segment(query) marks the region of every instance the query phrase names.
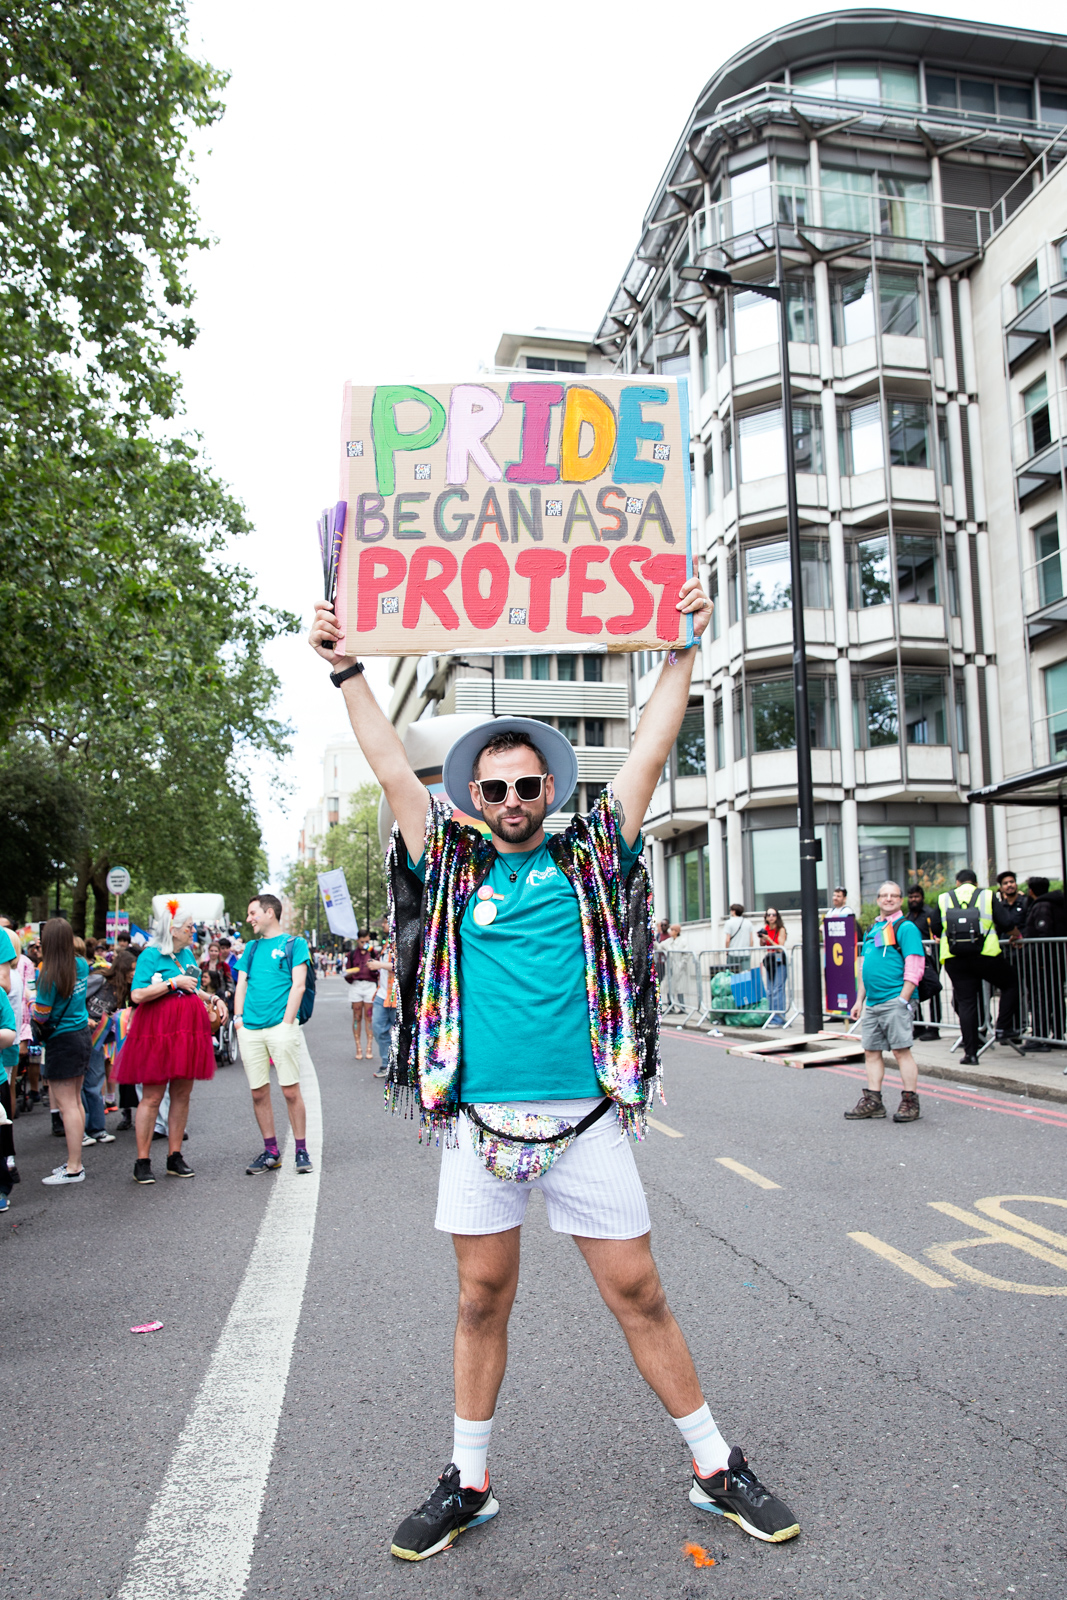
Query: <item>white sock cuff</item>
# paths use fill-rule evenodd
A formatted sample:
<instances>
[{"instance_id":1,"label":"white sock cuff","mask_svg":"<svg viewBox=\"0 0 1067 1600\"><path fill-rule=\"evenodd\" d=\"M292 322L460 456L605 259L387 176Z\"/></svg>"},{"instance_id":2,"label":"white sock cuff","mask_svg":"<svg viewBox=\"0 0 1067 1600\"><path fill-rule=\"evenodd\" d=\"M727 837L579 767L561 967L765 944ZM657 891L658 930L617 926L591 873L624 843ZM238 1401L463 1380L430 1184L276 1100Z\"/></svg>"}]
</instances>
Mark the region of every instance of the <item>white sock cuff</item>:
<instances>
[{"instance_id":1,"label":"white sock cuff","mask_svg":"<svg viewBox=\"0 0 1067 1600\"><path fill-rule=\"evenodd\" d=\"M478 1420L465 1419L454 1413L454 1439L452 1460L459 1470L461 1486L480 1489L485 1482L487 1453L494 1419Z\"/></svg>"},{"instance_id":2,"label":"white sock cuff","mask_svg":"<svg viewBox=\"0 0 1067 1600\"><path fill-rule=\"evenodd\" d=\"M726 1467L729 1456L729 1448L711 1414L707 1402L688 1416L673 1419L691 1452L698 1472L703 1478Z\"/></svg>"}]
</instances>

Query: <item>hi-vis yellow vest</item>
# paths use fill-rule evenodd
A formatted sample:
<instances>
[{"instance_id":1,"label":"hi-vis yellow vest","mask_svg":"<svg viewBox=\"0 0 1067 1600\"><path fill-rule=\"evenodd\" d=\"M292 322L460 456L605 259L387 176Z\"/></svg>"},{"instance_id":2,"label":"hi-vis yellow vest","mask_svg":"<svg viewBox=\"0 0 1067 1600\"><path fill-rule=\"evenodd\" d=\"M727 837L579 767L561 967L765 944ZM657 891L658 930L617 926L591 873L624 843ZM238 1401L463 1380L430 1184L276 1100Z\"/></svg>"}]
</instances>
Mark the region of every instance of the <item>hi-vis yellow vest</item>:
<instances>
[{"instance_id":1,"label":"hi-vis yellow vest","mask_svg":"<svg viewBox=\"0 0 1067 1600\"><path fill-rule=\"evenodd\" d=\"M956 901L962 906L970 906L973 896L977 893L981 929L985 936L981 952L982 956L996 956L1000 954L1000 941L994 929L992 910L993 891L988 888L980 890L974 885L963 883L955 886ZM944 929L946 912L951 908L952 902L950 893L946 891L939 896L938 903ZM952 957L948 944L947 934L943 932L940 943L940 958L942 965Z\"/></svg>"}]
</instances>

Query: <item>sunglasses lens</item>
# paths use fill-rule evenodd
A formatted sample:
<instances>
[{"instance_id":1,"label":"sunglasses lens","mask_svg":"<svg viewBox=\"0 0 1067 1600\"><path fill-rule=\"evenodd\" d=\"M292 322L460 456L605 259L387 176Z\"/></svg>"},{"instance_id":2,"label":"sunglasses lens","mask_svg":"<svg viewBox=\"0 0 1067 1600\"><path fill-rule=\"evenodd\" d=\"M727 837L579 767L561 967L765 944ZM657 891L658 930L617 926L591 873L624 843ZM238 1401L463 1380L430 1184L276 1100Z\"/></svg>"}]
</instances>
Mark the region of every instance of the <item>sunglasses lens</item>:
<instances>
[{"instance_id":1,"label":"sunglasses lens","mask_svg":"<svg viewBox=\"0 0 1067 1600\"><path fill-rule=\"evenodd\" d=\"M483 780L480 785L482 796L484 801L491 804L499 804L505 800L507 792L507 784L502 780Z\"/></svg>"},{"instance_id":2,"label":"sunglasses lens","mask_svg":"<svg viewBox=\"0 0 1067 1600\"><path fill-rule=\"evenodd\" d=\"M517 780L515 787L518 798L523 801L533 801L540 796L542 785L542 778L533 776L527 776Z\"/></svg>"}]
</instances>

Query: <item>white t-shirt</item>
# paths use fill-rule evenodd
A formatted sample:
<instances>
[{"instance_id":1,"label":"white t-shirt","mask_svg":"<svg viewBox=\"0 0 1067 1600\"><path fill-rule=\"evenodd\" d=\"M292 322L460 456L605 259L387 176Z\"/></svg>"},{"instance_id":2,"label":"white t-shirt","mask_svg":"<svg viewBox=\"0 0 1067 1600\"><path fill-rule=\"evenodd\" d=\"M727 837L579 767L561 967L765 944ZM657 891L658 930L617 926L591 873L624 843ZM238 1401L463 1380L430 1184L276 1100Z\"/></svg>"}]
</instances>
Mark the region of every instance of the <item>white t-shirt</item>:
<instances>
[{"instance_id":1,"label":"white t-shirt","mask_svg":"<svg viewBox=\"0 0 1067 1600\"><path fill-rule=\"evenodd\" d=\"M731 950L740 950L752 948L756 943L755 933L752 925L747 918L734 916L727 920L724 926L724 936Z\"/></svg>"}]
</instances>

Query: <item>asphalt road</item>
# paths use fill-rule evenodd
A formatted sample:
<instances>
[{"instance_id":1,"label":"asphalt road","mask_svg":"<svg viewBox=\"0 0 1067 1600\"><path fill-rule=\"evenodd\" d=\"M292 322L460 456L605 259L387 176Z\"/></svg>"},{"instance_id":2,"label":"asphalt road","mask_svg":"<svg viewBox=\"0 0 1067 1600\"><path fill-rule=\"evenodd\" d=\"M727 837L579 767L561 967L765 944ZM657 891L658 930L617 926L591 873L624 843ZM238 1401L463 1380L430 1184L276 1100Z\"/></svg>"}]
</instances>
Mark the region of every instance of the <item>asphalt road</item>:
<instances>
[{"instance_id":1,"label":"asphalt road","mask_svg":"<svg viewBox=\"0 0 1067 1600\"><path fill-rule=\"evenodd\" d=\"M721 1596L723 1600L935 1600L1017 1594L1059 1600L1067 1593L1064 1414L1067 1325L1067 1117L1063 1109L945 1085L925 1092L919 1124L846 1124L841 1115L859 1093L855 1074L743 1061L706 1042L669 1035L664 1044L667 1101L645 1143L638 1151L661 1272L721 1427L800 1516L801 1538L769 1547L688 1506L687 1458L679 1438L631 1367L624 1343L570 1240L551 1234L536 1196L524 1232L524 1261L490 1463L500 1517L421 1566L397 1563L387 1551L396 1524L429 1490L451 1447L450 1353L456 1284L449 1240L432 1229L438 1155L418 1146L412 1123L382 1114L380 1086L353 1056L341 986L325 982L307 1036L321 1085L324 1147L311 1257L247 1585L248 1595L480 1597L503 1600ZM55 1192L39 1184L63 1149L39 1112L15 1126L22 1181L0 1226L4 1280L0 1570L4 1592L44 1600L107 1596L153 1600L190 1593L181 1581L137 1587L127 1575L220 1340L278 1178L243 1175L258 1142L240 1067L195 1090L187 1149L196 1177L134 1185L132 1135L86 1152L87 1183ZM229 1483L206 1456L203 1469L225 1523ZM682 1553L686 1540L702 1543L716 1563L698 1571ZM978 1205L1000 1196L1040 1197L1004 1202L999 1223ZM723 1156L779 1187L768 1188L718 1161ZM130 1325L157 1318L161 1333L131 1336ZM927 1250L962 1240L978 1247L931 1255Z\"/></svg>"}]
</instances>

